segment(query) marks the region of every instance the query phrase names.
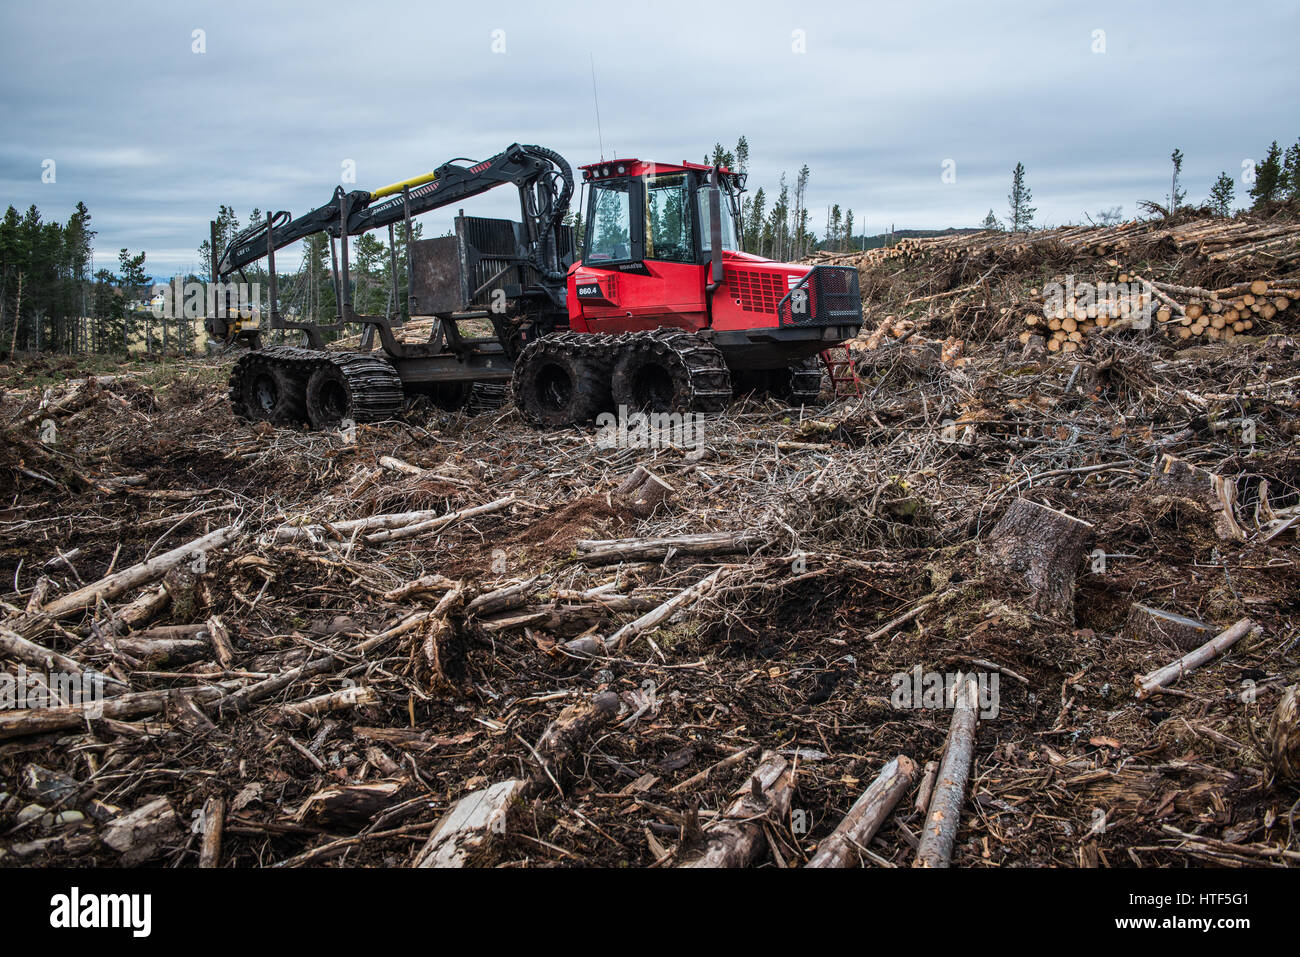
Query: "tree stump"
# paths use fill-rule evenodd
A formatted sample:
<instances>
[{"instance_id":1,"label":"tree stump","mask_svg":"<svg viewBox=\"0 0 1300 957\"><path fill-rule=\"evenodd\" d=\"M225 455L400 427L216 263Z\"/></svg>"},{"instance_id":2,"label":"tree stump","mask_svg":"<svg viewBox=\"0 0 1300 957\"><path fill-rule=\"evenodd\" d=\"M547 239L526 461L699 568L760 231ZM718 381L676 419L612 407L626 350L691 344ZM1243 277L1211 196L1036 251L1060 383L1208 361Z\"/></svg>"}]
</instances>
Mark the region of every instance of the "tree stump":
<instances>
[{"instance_id":1,"label":"tree stump","mask_svg":"<svg viewBox=\"0 0 1300 957\"><path fill-rule=\"evenodd\" d=\"M1163 454L1157 464L1152 477L1155 487L1166 493L1202 503L1215 512L1216 534L1223 540L1245 540L1245 532L1236 520L1235 511L1237 488L1235 480L1230 477L1218 475L1169 454Z\"/></svg>"},{"instance_id":2,"label":"tree stump","mask_svg":"<svg viewBox=\"0 0 1300 957\"><path fill-rule=\"evenodd\" d=\"M1300 781L1300 685L1293 685L1286 689L1269 725L1270 759L1275 772L1280 779L1290 782Z\"/></svg>"},{"instance_id":3,"label":"tree stump","mask_svg":"<svg viewBox=\"0 0 1300 957\"><path fill-rule=\"evenodd\" d=\"M1123 630L1124 637L1157 644L1171 644L1178 649L1186 651L1199 647L1215 636L1215 630L1202 622L1176 614L1134 602Z\"/></svg>"},{"instance_id":4,"label":"tree stump","mask_svg":"<svg viewBox=\"0 0 1300 957\"><path fill-rule=\"evenodd\" d=\"M675 493L673 487L643 466L638 465L616 491L614 496L622 501L629 510L639 517L649 517L654 511L658 504Z\"/></svg>"},{"instance_id":5,"label":"tree stump","mask_svg":"<svg viewBox=\"0 0 1300 957\"><path fill-rule=\"evenodd\" d=\"M1093 529L1091 524L1046 506L1024 499L1016 499L1009 507L990 534L986 554L992 564L1022 577L1031 590L1033 608L1041 613L1073 622L1073 601L1075 578Z\"/></svg>"}]
</instances>

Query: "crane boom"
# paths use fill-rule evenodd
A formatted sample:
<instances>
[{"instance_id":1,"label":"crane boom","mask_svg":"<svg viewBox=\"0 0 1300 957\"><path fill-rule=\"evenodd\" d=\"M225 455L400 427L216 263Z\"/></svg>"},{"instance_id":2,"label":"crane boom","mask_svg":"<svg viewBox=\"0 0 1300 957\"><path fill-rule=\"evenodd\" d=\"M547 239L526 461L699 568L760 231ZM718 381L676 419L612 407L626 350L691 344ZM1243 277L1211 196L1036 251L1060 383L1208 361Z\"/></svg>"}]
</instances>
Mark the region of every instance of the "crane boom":
<instances>
[{"instance_id":1,"label":"crane boom","mask_svg":"<svg viewBox=\"0 0 1300 957\"><path fill-rule=\"evenodd\" d=\"M267 220L252 225L237 234L222 252L215 269L219 280L278 249L321 231L337 238L342 235L345 209L347 235L352 236L470 198L510 182L520 189L522 215L533 264L546 276L560 275L558 262L547 262L547 248L554 249L554 243L544 242L562 221L573 191L573 173L567 161L558 153L540 146L515 144L482 162L459 165L453 159L431 172L372 191L336 189L330 201L293 220L287 211L276 212Z\"/></svg>"}]
</instances>

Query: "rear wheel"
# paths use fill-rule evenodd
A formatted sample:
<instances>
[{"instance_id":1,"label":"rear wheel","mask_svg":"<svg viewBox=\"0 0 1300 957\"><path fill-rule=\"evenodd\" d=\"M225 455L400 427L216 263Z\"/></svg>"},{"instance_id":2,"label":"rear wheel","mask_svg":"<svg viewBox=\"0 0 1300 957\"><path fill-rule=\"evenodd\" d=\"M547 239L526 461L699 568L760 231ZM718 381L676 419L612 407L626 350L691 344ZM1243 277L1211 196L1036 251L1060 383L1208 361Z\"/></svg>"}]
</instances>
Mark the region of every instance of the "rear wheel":
<instances>
[{"instance_id":1,"label":"rear wheel","mask_svg":"<svg viewBox=\"0 0 1300 957\"><path fill-rule=\"evenodd\" d=\"M269 362L254 359L237 372L240 400L237 407L244 417L256 422L264 421L276 425L299 423L305 419L303 381L286 370Z\"/></svg>"},{"instance_id":2,"label":"rear wheel","mask_svg":"<svg viewBox=\"0 0 1300 957\"><path fill-rule=\"evenodd\" d=\"M532 424L546 428L559 428L593 419L608 406L607 372L594 360L581 354L580 348L573 344L544 337L529 344L517 360L513 381L513 388L516 404L522 415Z\"/></svg>"},{"instance_id":3,"label":"rear wheel","mask_svg":"<svg viewBox=\"0 0 1300 957\"><path fill-rule=\"evenodd\" d=\"M666 343L648 338L628 344L623 348L615 363L612 378L612 390L615 403L637 411L669 412L673 411L684 412L691 410L693 394L690 378L690 371L682 357L668 347Z\"/></svg>"}]
</instances>

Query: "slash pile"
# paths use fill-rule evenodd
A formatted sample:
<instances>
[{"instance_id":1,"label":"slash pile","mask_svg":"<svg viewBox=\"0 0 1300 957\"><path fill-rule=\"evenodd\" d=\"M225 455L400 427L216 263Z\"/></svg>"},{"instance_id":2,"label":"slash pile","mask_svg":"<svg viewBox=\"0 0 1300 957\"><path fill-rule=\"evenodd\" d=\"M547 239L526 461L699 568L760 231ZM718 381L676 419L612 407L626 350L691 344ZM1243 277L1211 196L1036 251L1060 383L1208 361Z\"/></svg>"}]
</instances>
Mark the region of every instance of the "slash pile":
<instances>
[{"instance_id":1,"label":"slash pile","mask_svg":"<svg viewBox=\"0 0 1300 957\"><path fill-rule=\"evenodd\" d=\"M0 708L0 863L207 866L1185 866L1190 863L1284 867L1300 861L1296 829L1300 586L1300 349L1283 327L1195 345L1138 331L1093 331L1088 350L1027 356L1014 340L1048 282L1077 263L976 257L961 267L863 273L870 327L894 329L857 355L862 391L797 411L754 396L705 421L700 447L604 448L590 428L536 433L509 406L470 418L422 409L347 433L309 433L236 423L224 404L220 363L135 364L101 380L68 368L62 385L27 388L46 359L0 369L0 672L101 677L100 707ZM1124 270L1152 282L1219 290L1264 277L1272 290L1295 278L1291 261L1224 266L1176 258L1127 259ZM1110 275L1104 257L1078 258L1079 274ZM1165 291L1184 307L1211 297Z\"/></svg>"}]
</instances>

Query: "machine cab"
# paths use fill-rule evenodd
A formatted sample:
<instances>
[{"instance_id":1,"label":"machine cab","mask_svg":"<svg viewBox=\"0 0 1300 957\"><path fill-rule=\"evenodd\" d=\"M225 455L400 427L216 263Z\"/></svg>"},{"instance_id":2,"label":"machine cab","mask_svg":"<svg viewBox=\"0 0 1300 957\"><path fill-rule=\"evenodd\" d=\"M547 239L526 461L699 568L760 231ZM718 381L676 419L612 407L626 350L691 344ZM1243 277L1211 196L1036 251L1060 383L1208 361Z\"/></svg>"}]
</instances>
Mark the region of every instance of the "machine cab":
<instances>
[{"instance_id":1,"label":"machine cab","mask_svg":"<svg viewBox=\"0 0 1300 957\"><path fill-rule=\"evenodd\" d=\"M568 274L571 327L584 331L619 332L641 330L667 325L693 330L708 326L707 286L712 255L709 186L713 168L702 164L662 164L626 158L582 167L584 183L588 190L583 258ZM719 167L722 250L734 253L739 249L737 230L737 195L743 187L743 177Z\"/></svg>"}]
</instances>

